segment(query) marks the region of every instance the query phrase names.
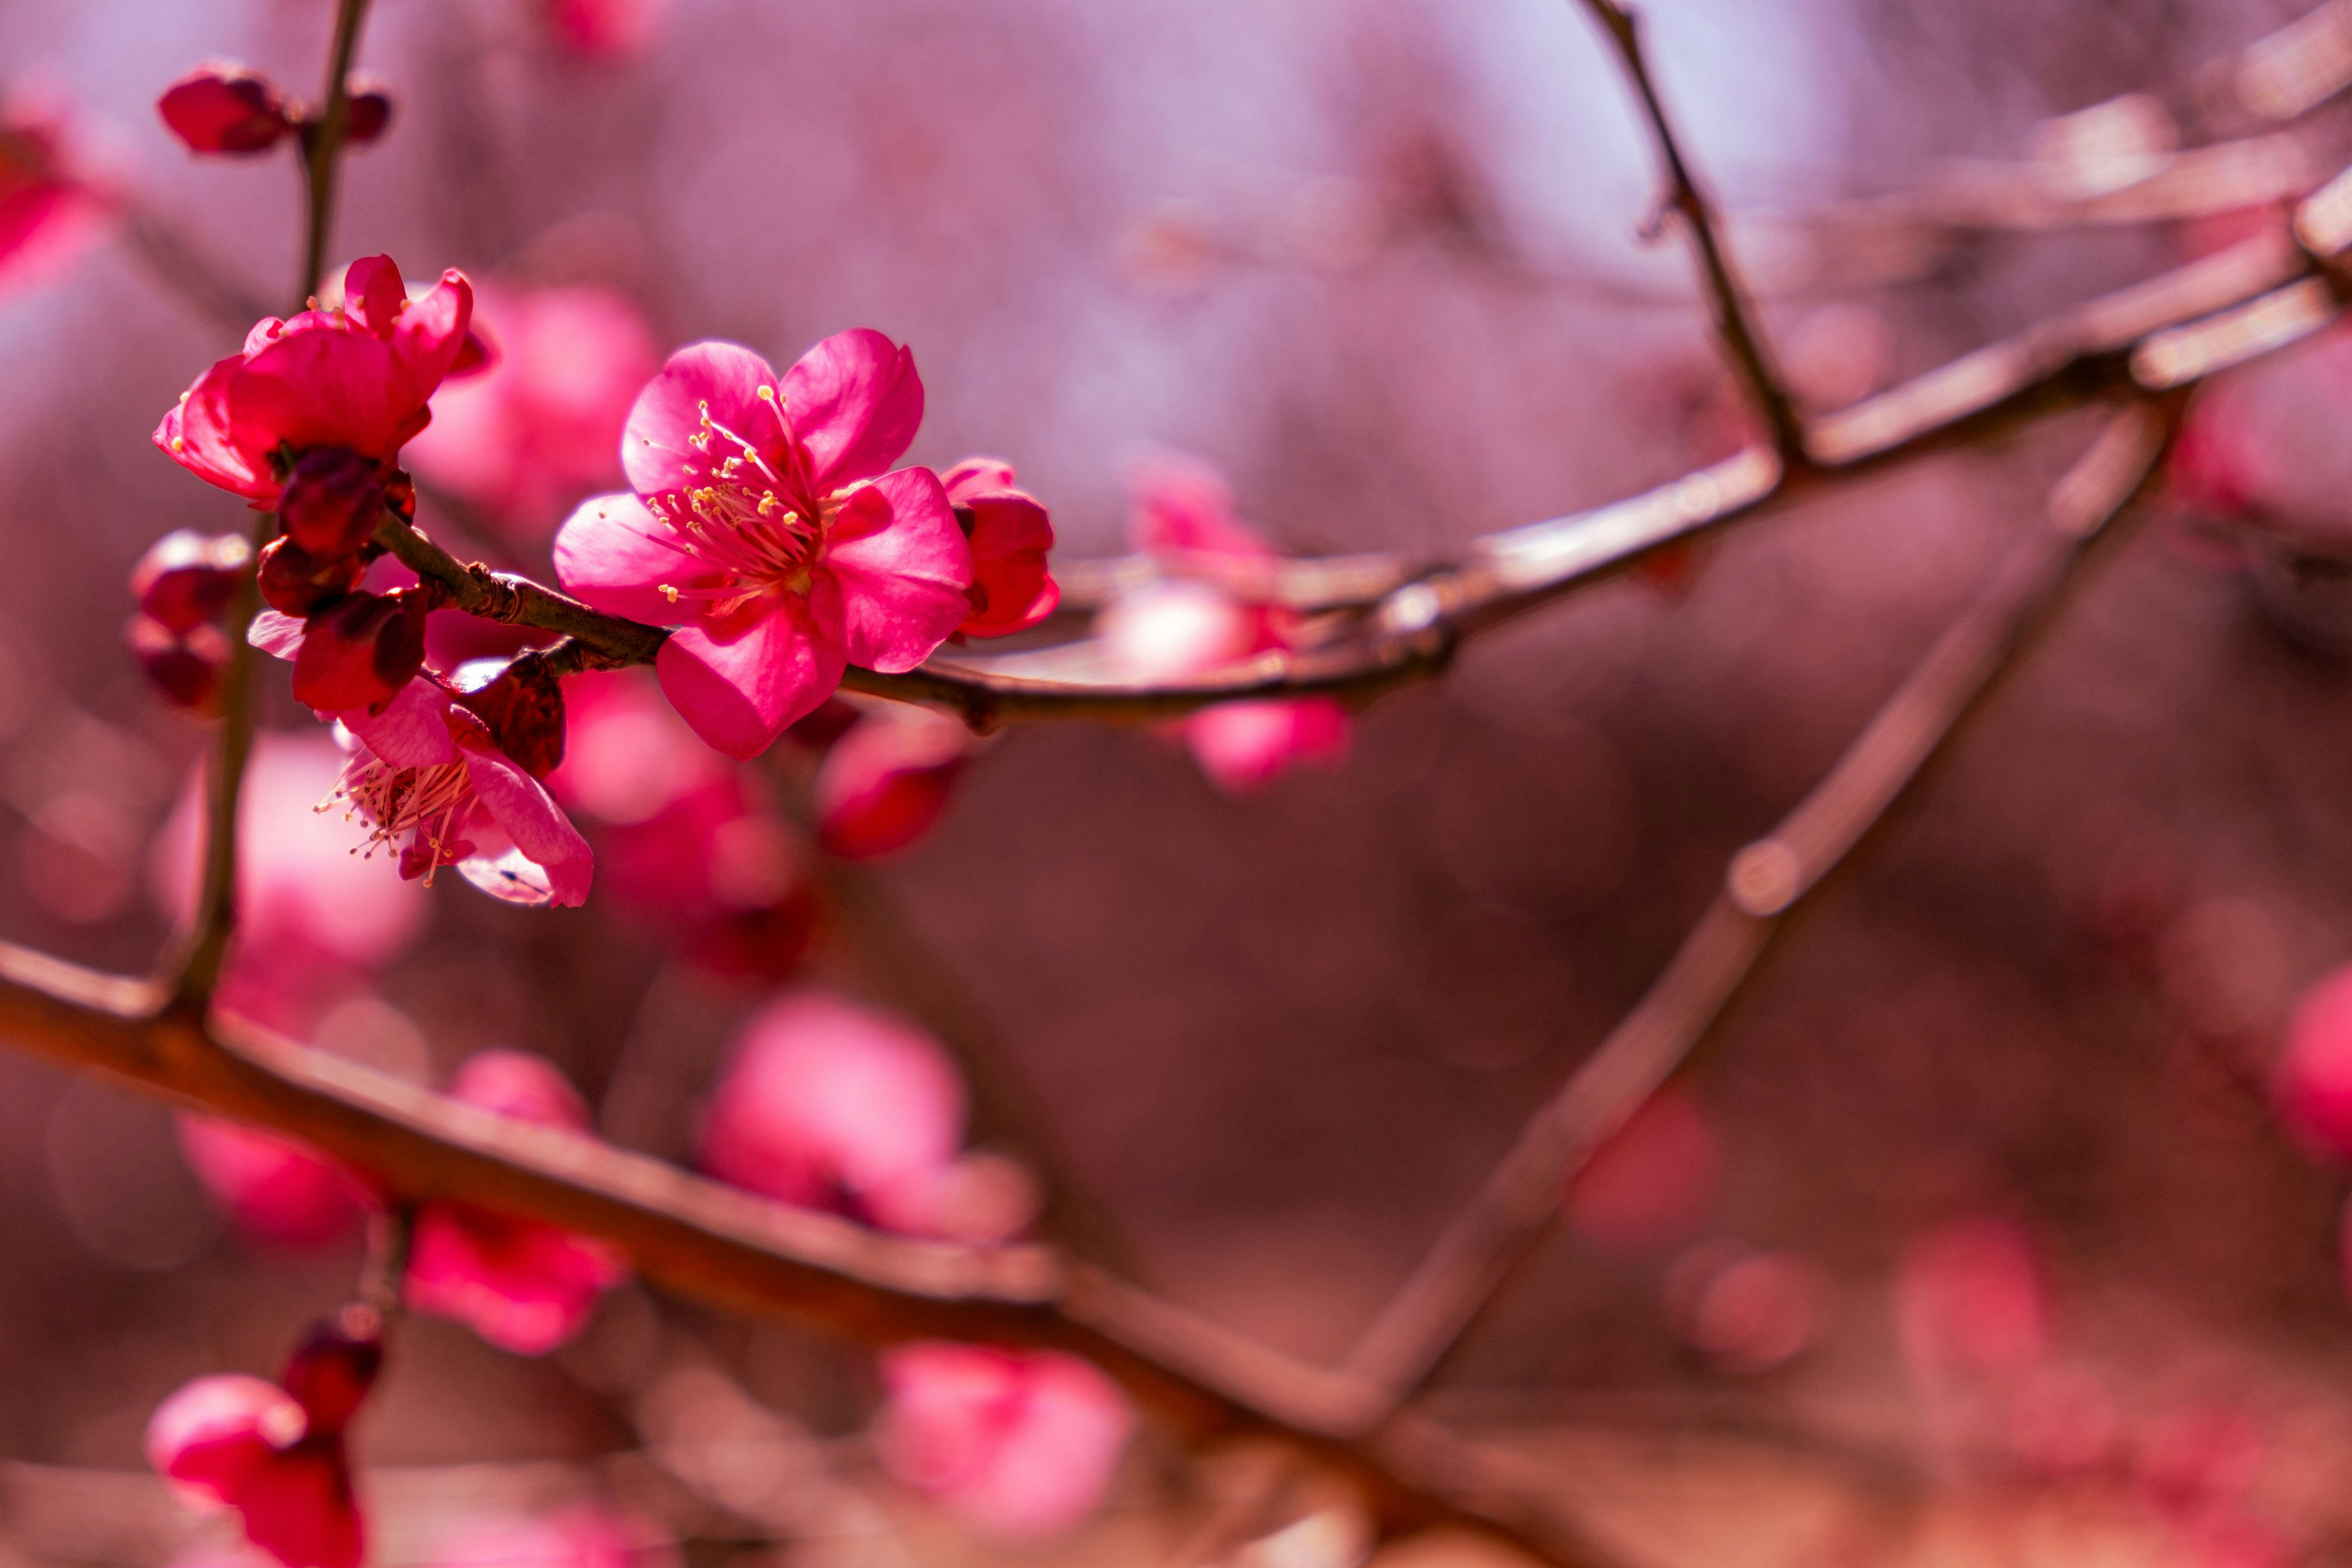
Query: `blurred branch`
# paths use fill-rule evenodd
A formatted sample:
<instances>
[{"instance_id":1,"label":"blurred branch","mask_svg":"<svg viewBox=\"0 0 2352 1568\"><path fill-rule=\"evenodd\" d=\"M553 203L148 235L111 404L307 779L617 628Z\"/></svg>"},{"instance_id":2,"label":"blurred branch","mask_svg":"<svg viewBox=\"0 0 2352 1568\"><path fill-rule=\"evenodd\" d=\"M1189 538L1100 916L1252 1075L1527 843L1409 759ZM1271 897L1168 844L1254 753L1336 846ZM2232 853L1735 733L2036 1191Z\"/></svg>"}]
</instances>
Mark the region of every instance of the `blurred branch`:
<instances>
[{"instance_id":1,"label":"blurred branch","mask_svg":"<svg viewBox=\"0 0 2352 1568\"><path fill-rule=\"evenodd\" d=\"M253 653L246 634L260 605L257 572L259 554L277 531L274 513L257 513L253 524L251 563L243 570L223 625L229 653L220 674L220 729L209 771L205 863L192 932L173 988L173 1006L198 1013L206 1005L218 982L236 922L238 805L254 730ZM332 224L335 187L349 116L348 76L369 0L339 0L320 121L304 132L307 218L303 267L289 315L303 310L316 290Z\"/></svg>"},{"instance_id":2,"label":"blurred branch","mask_svg":"<svg viewBox=\"0 0 2352 1568\"><path fill-rule=\"evenodd\" d=\"M1408 1414L1368 1425L1357 1385L1245 1342L1103 1274L1034 1247L978 1249L895 1238L706 1181L650 1158L560 1130L523 1124L221 1018L207 1022L165 1007L158 988L0 945L0 1034L30 1053L153 1095L282 1132L367 1171L409 1203L455 1199L606 1240L623 1248L647 1280L723 1307L771 1314L872 1345L929 1337L1056 1348L1088 1358L1178 1431L1197 1441L1263 1435L1288 1443L1351 1480L1390 1531L1448 1523L1476 1531L1561 1568L1607 1561L1577 1528L1497 1476L1491 1456Z\"/></svg>"},{"instance_id":3,"label":"blurred branch","mask_svg":"<svg viewBox=\"0 0 2352 1568\"><path fill-rule=\"evenodd\" d=\"M1804 435L1791 400L1774 368L1725 251L1711 205L1698 188L1667 118L1643 49L1638 15L1615 0L1582 0L1582 4L1611 38L1652 131L1668 181L1662 208L1681 213L1699 260L1717 333L1764 421L1772 446L1784 469L1801 469L1808 460Z\"/></svg>"},{"instance_id":4,"label":"blurred branch","mask_svg":"<svg viewBox=\"0 0 2352 1568\"><path fill-rule=\"evenodd\" d=\"M2155 484L2178 400L2166 416L2146 405L2117 414L2053 492L2046 521L2010 559L1984 596L1944 634L1827 775L1771 833L1743 848L1729 864L1724 888L1643 1000L1527 1126L1516 1146L1361 1340L1349 1364L1354 1374L1401 1400L1418 1389L1443 1362L1559 1213L1564 1185L1683 1062L1715 1026L1790 914L1906 794L2052 617L2121 517Z\"/></svg>"}]
</instances>

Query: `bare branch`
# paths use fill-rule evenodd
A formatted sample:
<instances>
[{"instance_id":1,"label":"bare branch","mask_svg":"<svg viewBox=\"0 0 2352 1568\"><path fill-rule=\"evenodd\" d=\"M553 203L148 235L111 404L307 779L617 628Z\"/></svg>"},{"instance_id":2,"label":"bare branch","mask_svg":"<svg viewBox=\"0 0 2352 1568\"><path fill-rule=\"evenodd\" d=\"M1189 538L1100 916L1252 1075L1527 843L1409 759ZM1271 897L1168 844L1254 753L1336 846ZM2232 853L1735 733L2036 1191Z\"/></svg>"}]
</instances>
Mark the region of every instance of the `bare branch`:
<instances>
[{"instance_id":1,"label":"bare branch","mask_svg":"<svg viewBox=\"0 0 2352 1568\"><path fill-rule=\"evenodd\" d=\"M2115 524L2154 481L2168 421L2151 407L2119 413L2053 493L2047 522L2021 546L1980 600L1947 631L1818 786L1769 835L1748 845L1731 862L1721 891L1643 999L1531 1121L1510 1153L1361 1340L1349 1364L1355 1375L1395 1398L1410 1396L1438 1367L1558 1213L1563 1185L1685 1060L1717 1024L1791 912L1908 791L2050 619Z\"/></svg>"}]
</instances>

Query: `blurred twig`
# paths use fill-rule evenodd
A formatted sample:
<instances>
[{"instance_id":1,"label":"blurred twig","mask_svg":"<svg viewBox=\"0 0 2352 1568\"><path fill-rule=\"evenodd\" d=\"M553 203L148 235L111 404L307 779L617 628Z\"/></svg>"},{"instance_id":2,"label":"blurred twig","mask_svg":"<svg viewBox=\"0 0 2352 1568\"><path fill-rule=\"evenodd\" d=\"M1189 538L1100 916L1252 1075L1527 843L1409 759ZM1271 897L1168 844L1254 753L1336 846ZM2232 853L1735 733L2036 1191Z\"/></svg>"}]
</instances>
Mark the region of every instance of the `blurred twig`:
<instances>
[{"instance_id":1,"label":"blurred twig","mask_svg":"<svg viewBox=\"0 0 2352 1568\"><path fill-rule=\"evenodd\" d=\"M1563 1186L1712 1030L1790 914L1912 787L2056 610L2113 526L2154 481L2168 434L2168 416L2143 406L2118 414L2053 492L2046 521L2017 550L1984 596L1945 633L1819 785L1770 833L1746 847L1729 863L1723 889L1643 1000L1531 1121L1508 1155L1358 1344L1349 1370L1398 1399L1411 1394L1438 1367L1559 1212Z\"/></svg>"}]
</instances>

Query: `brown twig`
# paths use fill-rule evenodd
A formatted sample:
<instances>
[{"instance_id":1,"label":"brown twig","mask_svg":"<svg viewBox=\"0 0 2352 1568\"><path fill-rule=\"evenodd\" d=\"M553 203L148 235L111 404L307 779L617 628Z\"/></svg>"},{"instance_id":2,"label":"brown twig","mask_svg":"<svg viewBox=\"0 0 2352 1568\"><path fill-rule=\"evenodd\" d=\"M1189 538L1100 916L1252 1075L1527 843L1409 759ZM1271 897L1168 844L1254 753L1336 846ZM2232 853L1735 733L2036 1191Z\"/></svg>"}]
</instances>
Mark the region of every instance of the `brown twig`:
<instances>
[{"instance_id":1,"label":"brown twig","mask_svg":"<svg viewBox=\"0 0 2352 1568\"><path fill-rule=\"evenodd\" d=\"M1729 865L1724 888L1643 1000L1524 1129L1517 1143L1359 1343L1349 1365L1355 1376L1401 1400L1425 1384L1559 1212L1562 1186L1688 1057L1718 1021L1791 912L1908 792L2053 614L2116 521L2155 481L2168 420L2152 407L2119 413L2053 493L2047 522L2021 546L1983 596L1948 630L1822 781L1771 833L1744 847Z\"/></svg>"},{"instance_id":2,"label":"brown twig","mask_svg":"<svg viewBox=\"0 0 2352 1568\"><path fill-rule=\"evenodd\" d=\"M248 564L240 578L224 623L229 654L220 674L221 725L209 767L205 857L195 915L173 989L172 1005L195 1013L206 1006L219 979L236 923L238 805L254 730L253 655L246 634L260 605L256 566ZM307 216L303 266L289 314L304 309L317 288L332 226L335 185L348 121L348 76L369 0L339 0L320 121L303 137ZM255 560L277 532L275 514L261 513L253 521L252 553Z\"/></svg>"}]
</instances>

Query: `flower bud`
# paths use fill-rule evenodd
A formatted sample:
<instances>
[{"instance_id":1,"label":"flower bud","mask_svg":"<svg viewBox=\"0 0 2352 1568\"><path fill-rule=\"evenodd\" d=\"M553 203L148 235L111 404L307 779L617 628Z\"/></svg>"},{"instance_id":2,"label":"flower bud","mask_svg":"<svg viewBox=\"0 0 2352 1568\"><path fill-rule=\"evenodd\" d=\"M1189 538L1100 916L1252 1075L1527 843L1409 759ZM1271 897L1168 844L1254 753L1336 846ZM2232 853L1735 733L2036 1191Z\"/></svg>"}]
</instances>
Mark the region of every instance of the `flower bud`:
<instances>
[{"instance_id":1,"label":"flower bud","mask_svg":"<svg viewBox=\"0 0 2352 1568\"><path fill-rule=\"evenodd\" d=\"M181 529L155 542L134 567L130 581L142 614L176 636L221 618L234 592L237 574L250 558L250 547L242 537L233 534L209 536Z\"/></svg>"},{"instance_id":2,"label":"flower bud","mask_svg":"<svg viewBox=\"0 0 2352 1568\"><path fill-rule=\"evenodd\" d=\"M308 617L294 664L292 689L295 699L321 712L382 709L424 665L424 637L429 605L427 598L404 591L383 596L362 591L341 598Z\"/></svg>"},{"instance_id":3,"label":"flower bud","mask_svg":"<svg viewBox=\"0 0 2352 1568\"><path fill-rule=\"evenodd\" d=\"M566 733L564 703L560 683L540 658L526 656L505 666L479 686L459 692L457 700L486 723L498 748L536 778L546 779L562 762ZM470 665L457 673L460 685L466 685Z\"/></svg>"},{"instance_id":4,"label":"flower bud","mask_svg":"<svg viewBox=\"0 0 2352 1568\"><path fill-rule=\"evenodd\" d=\"M290 540L280 538L264 548L259 558L259 586L262 598L268 606L289 616L308 616L329 603L354 591L366 574L367 563L362 555L354 553L321 559L303 550Z\"/></svg>"},{"instance_id":5,"label":"flower bud","mask_svg":"<svg viewBox=\"0 0 2352 1568\"><path fill-rule=\"evenodd\" d=\"M280 1385L302 1406L309 1418L309 1433L314 1436L341 1432L360 1407L380 1371L383 1358L379 1316L368 1307L348 1308L339 1318L314 1322L292 1352L280 1377Z\"/></svg>"},{"instance_id":6,"label":"flower bud","mask_svg":"<svg viewBox=\"0 0 2352 1568\"><path fill-rule=\"evenodd\" d=\"M308 553L321 560L349 555L369 542L384 506L384 488L377 463L346 447L320 447L302 454L290 469L279 503L280 524L286 536Z\"/></svg>"},{"instance_id":7,"label":"flower bud","mask_svg":"<svg viewBox=\"0 0 2352 1568\"><path fill-rule=\"evenodd\" d=\"M281 96L272 82L246 68L223 62L206 62L172 84L158 100L157 108L165 123L192 151L201 153L255 153L271 147L292 128Z\"/></svg>"},{"instance_id":8,"label":"flower bud","mask_svg":"<svg viewBox=\"0 0 2352 1568\"><path fill-rule=\"evenodd\" d=\"M125 628L126 640L150 683L169 704L208 718L217 713L220 674L226 661L227 642L218 626L200 625L184 637L153 617L142 615L132 618Z\"/></svg>"},{"instance_id":9,"label":"flower bud","mask_svg":"<svg viewBox=\"0 0 2352 1568\"><path fill-rule=\"evenodd\" d=\"M373 78L356 75L349 79L345 139L350 145L364 145L375 142L388 127L393 112L393 100L385 85Z\"/></svg>"}]
</instances>

